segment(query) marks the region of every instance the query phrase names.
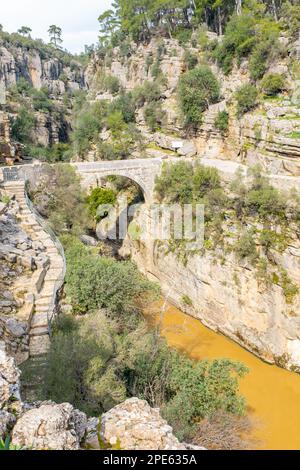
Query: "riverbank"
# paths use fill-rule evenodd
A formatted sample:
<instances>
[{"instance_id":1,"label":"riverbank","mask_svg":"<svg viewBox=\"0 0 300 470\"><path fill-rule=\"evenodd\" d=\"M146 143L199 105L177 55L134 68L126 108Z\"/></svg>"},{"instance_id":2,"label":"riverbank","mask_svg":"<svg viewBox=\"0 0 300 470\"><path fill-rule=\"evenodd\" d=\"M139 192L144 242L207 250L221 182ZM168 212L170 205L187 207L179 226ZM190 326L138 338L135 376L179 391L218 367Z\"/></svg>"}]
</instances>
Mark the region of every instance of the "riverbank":
<instances>
[{"instance_id":1,"label":"riverbank","mask_svg":"<svg viewBox=\"0 0 300 470\"><path fill-rule=\"evenodd\" d=\"M240 390L247 400L249 416L253 418L254 425L252 439L258 443L254 448L261 449L287 450L300 448L300 376L296 374L266 363L261 360L221 334L216 333L202 325L200 321L185 314L169 304L162 318L161 333L167 340L168 344L183 353L194 359L213 359L221 357L244 363L251 371L240 382ZM147 311L147 317L150 322L155 318L159 322L161 303L154 303Z\"/></svg>"}]
</instances>

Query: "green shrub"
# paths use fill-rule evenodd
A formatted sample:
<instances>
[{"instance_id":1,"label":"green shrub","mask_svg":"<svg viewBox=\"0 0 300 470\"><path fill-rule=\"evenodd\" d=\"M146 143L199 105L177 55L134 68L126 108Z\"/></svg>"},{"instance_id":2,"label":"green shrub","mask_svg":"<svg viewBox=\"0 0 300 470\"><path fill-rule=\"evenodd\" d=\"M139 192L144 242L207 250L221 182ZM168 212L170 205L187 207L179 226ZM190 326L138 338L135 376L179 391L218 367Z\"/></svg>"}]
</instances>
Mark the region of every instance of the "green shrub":
<instances>
[{"instance_id":1,"label":"green shrub","mask_svg":"<svg viewBox=\"0 0 300 470\"><path fill-rule=\"evenodd\" d=\"M285 81L283 75L276 73L267 73L263 78L261 83L261 87L263 91L266 95L273 96L274 96L281 92L285 89Z\"/></svg>"},{"instance_id":2,"label":"green shrub","mask_svg":"<svg viewBox=\"0 0 300 470\"><path fill-rule=\"evenodd\" d=\"M233 15L227 24L223 41L222 43L218 44L213 53L213 57L215 58L226 75L231 71L233 64L235 58L240 59L250 53L255 44L255 31L256 21L254 15L249 12L246 12L239 16Z\"/></svg>"},{"instance_id":3,"label":"green shrub","mask_svg":"<svg viewBox=\"0 0 300 470\"><path fill-rule=\"evenodd\" d=\"M225 110L221 111L219 111L215 119L214 124L215 128L222 134L224 134L228 131L229 123L229 115L227 111Z\"/></svg>"},{"instance_id":4,"label":"green shrub","mask_svg":"<svg viewBox=\"0 0 300 470\"><path fill-rule=\"evenodd\" d=\"M197 165L194 170L193 179L193 187L194 199L198 200L202 198L210 192L210 191L218 189L221 187L221 183L219 174L217 169L210 167L206 167L201 165Z\"/></svg>"},{"instance_id":5,"label":"green shrub","mask_svg":"<svg viewBox=\"0 0 300 470\"><path fill-rule=\"evenodd\" d=\"M258 93L256 87L250 84L245 84L237 91L235 96L237 101L237 112L239 116L240 116L253 109L257 105L257 101Z\"/></svg>"},{"instance_id":6,"label":"green shrub","mask_svg":"<svg viewBox=\"0 0 300 470\"><path fill-rule=\"evenodd\" d=\"M93 218L97 217L97 220L99 220L99 216L97 216L97 210L100 205L104 205L107 204L111 205L115 204L116 200L116 194L112 189L106 188L94 188L89 196L88 196L87 200L89 207L89 211Z\"/></svg>"},{"instance_id":7,"label":"green shrub","mask_svg":"<svg viewBox=\"0 0 300 470\"><path fill-rule=\"evenodd\" d=\"M300 24L300 7L297 2L285 1L282 7L281 16L281 22L287 31L297 40L299 36Z\"/></svg>"},{"instance_id":8,"label":"green shrub","mask_svg":"<svg viewBox=\"0 0 300 470\"><path fill-rule=\"evenodd\" d=\"M136 87L133 91L133 98L134 102L137 107L142 107L145 103L149 103L153 101L157 101L160 99L161 95L161 91L159 85L157 81L153 82L146 81L141 85Z\"/></svg>"},{"instance_id":9,"label":"green shrub","mask_svg":"<svg viewBox=\"0 0 300 470\"><path fill-rule=\"evenodd\" d=\"M125 94L122 90L121 92L118 96L118 97L113 100L109 107L108 113L112 113L118 111L120 111L122 114L124 122L128 123L132 123L135 122L135 113L136 109L132 93L130 92Z\"/></svg>"},{"instance_id":10,"label":"green shrub","mask_svg":"<svg viewBox=\"0 0 300 470\"><path fill-rule=\"evenodd\" d=\"M160 76L161 72L160 63L157 61L152 65L151 70L151 76L155 79L156 79Z\"/></svg>"},{"instance_id":11,"label":"green shrub","mask_svg":"<svg viewBox=\"0 0 300 470\"><path fill-rule=\"evenodd\" d=\"M192 30L190 29L178 29L175 34L175 38L177 39L180 46L184 46L191 40Z\"/></svg>"},{"instance_id":12,"label":"green shrub","mask_svg":"<svg viewBox=\"0 0 300 470\"><path fill-rule=\"evenodd\" d=\"M120 91L120 87L121 87L119 79L116 76L112 75L107 75L104 77L103 84L104 88L107 92L108 91L114 95L118 93Z\"/></svg>"},{"instance_id":13,"label":"green shrub","mask_svg":"<svg viewBox=\"0 0 300 470\"><path fill-rule=\"evenodd\" d=\"M160 103L158 102L150 102L146 107L144 111L144 118L147 125L153 133L154 132L158 130L162 127L165 120L166 114L163 110Z\"/></svg>"},{"instance_id":14,"label":"green shrub","mask_svg":"<svg viewBox=\"0 0 300 470\"><path fill-rule=\"evenodd\" d=\"M187 69L190 70L194 69L198 64L198 58L196 54L191 52L190 50L186 50L184 54L184 62Z\"/></svg>"},{"instance_id":15,"label":"green shrub","mask_svg":"<svg viewBox=\"0 0 300 470\"><path fill-rule=\"evenodd\" d=\"M262 78L268 66L268 61L267 61L270 51L270 44L266 43L259 43L255 48L250 58L249 65L250 76L253 80L257 80Z\"/></svg>"},{"instance_id":16,"label":"green shrub","mask_svg":"<svg viewBox=\"0 0 300 470\"><path fill-rule=\"evenodd\" d=\"M70 297L74 312L79 313L85 313L89 311L102 308L107 309L117 320L121 314L124 322L130 313L138 311L138 300L142 296L143 292L150 288L151 284L142 277L132 263L128 262L118 262L112 259L107 259L93 256L87 249L79 243L74 243L74 245L66 250L67 265L66 284L66 294Z\"/></svg>"},{"instance_id":17,"label":"green shrub","mask_svg":"<svg viewBox=\"0 0 300 470\"><path fill-rule=\"evenodd\" d=\"M66 162L70 160L71 156L71 149L70 144L66 143L59 143L51 146L51 147L36 146L31 144L25 146L25 154L30 156L34 158L37 158L43 161L51 163L58 162Z\"/></svg>"},{"instance_id":18,"label":"green shrub","mask_svg":"<svg viewBox=\"0 0 300 470\"><path fill-rule=\"evenodd\" d=\"M27 109L27 108L22 106L19 110L18 115L12 123L11 130L12 128L12 138L17 141L25 144L31 142L32 140L31 134L35 127L36 121L34 114Z\"/></svg>"},{"instance_id":19,"label":"green shrub","mask_svg":"<svg viewBox=\"0 0 300 470\"><path fill-rule=\"evenodd\" d=\"M208 66L203 65L185 73L180 77L178 89L178 96L180 108L185 120L186 125L196 126L200 124L202 119L202 113L208 108L209 104L217 102L220 94L220 87L217 79L211 70Z\"/></svg>"},{"instance_id":20,"label":"green shrub","mask_svg":"<svg viewBox=\"0 0 300 470\"><path fill-rule=\"evenodd\" d=\"M245 201L247 208L250 215L257 214L265 218L269 216L277 217L281 218L285 216L285 212L286 206L285 202L283 198L277 189L266 183L264 185L256 187L252 187L247 194Z\"/></svg>"},{"instance_id":21,"label":"green shrub","mask_svg":"<svg viewBox=\"0 0 300 470\"><path fill-rule=\"evenodd\" d=\"M246 259L250 262L253 263L257 260L258 256L256 245L253 234L252 232L244 232L236 243L234 248L236 254L240 260L242 260Z\"/></svg>"},{"instance_id":22,"label":"green shrub","mask_svg":"<svg viewBox=\"0 0 300 470\"><path fill-rule=\"evenodd\" d=\"M200 201L204 202L203 198L210 198L208 204L213 206L219 204L223 196L220 178L218 171L214 168L204 166L199 164L194 167L189 163L181 161L172 164L164 164L161 174L156 180L155 190L160 200L172 203L179 203L183 204L190 203L194 201Z\"/></svg>"},{"instance_id":23,"label":"green shrub","mask_svg":"<svg viewBox=\"0 0 300 470\"><path fill-rule=\"evenodd\" d=\"M49 90L44 87L39 90L35 89L32 89L30 93L31 99L32 99L33 107L36 111L49 112L53 109L53 105L49 97Z\"/></svg>"},{"instance_id":24,"label":"green shrub","mask_svg":"<svg viewBox=\"0 0 300 470\"><path fill-rule=\"evenodd\" d=\"M73 131L71 137L75 154L82 155L89 151L90 147L93 142L98 140L98 136L103 126L104 122L107 112L107 103L99 101L89 106L85 106L76 114L73 127Z\"/></svg>"},{"instance_id":25,"label":"green shrub","mask_svg":"<svg viewBox=\"0 0 300 470\"><path fill-rule=\"evenodd\" d=\"M141 319L132 330L124 331L121 325L112 320L103 312L96 312L76 321L68 330L56 328L48 355L44 391L42 399L50 399L59 402L69 402L89 415L100 415L125 399L134 396L148 401L151 406L161 408L162 414L174 428L176 435L181 438L192 438L196 422L203 417L212 415L218 410L223 410L232 414L241 415L245 409L245 402L238 392L238 380L247 373L246 367L241 364L225 359L195 362L167 347L165 341L149 330ZM184 413L178 412L184 408Z\"/></svg>"},{"instance_id":26,"label":"green shrub","mask_svg":"<svg viewBox=\"0 0 300 470\"><path fill-rule=\"evenodd\" d=\"M108 128L111 132L113 137L118 137L122 131L123 131L126 125L124 121L122 112L120 111L116 111L109 113L106 119L106 124Z\"/></svg>"},{"instance_id":27,"label":"green shrub","mask_svg":"<svg viewBox=\"0 0 300 470\"><path fill-rule=\"evenodd\" d=\"M160 200L164 200L171 203L175 202L186 203L190 203L193 198L193 187L192 183L193 179L193 169L192 165L185 162L179 162L177 163L168 165L164 164L161 174L156 180L155 190Z\"/></svg>"}]
</instances>

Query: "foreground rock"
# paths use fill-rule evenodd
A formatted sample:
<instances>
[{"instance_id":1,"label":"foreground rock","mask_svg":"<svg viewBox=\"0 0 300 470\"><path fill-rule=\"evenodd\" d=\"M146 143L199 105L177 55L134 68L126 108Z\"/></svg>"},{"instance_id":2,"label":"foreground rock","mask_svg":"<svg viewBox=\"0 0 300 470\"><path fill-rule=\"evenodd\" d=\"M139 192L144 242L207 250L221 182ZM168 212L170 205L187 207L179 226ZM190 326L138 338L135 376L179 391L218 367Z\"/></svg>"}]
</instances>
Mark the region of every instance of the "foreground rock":
<instances>
[{"instance_id":1,"label":"foreground rock","mask_svg":"<svg viewBox=\"0 0 300 470\"><path fill-rule=\"evenodd\" d=\"M191 448L188 444L180 443L177 438L173 435L172 427L160 416L159 409L151 408L146 401L135 398L131 398L113 408L102 416L101 437L105 445L128 450L186 450ZM193 446L193 449L197 449L201 450L202 448Z\"/></svg>"},{"instance_id":2,"label":"foreground rock","mask_svg":"<svg viewBox=\"0 0 300 470\"><path fill-rule=\"evenodd\" d=\"M9 411L12 410L16 410L17 411L21 409L20 400L20 370L16 367L14 359L6 355L5 351L0 348L0 409Z\"/></svg>"},{"instance_id":3,"label":"foreground rock","mask_svg":"<svg viewBox=\"0 0 300 470\"><path fill-rule=\"evenodd\" d=\"M85 414L75 409L68 403L64 403L59 405L55 404L51 404L43 405L38 408L27 411L18 421L13 430L12 437L13 444L18 446L25 447L35 450L45 449L54 450L75 450L80 448L80 444L84 436L87 422L87 419Z\"/></svg>"}]
</instances>

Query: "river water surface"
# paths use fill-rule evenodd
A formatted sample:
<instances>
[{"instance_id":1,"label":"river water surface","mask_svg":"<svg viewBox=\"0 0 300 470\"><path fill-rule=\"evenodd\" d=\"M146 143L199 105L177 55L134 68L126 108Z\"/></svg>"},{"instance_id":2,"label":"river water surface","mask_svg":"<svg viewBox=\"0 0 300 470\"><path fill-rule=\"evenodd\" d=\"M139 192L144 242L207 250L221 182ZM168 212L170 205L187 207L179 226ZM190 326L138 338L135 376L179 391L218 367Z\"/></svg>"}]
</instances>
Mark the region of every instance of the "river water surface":
<instances>
[{"instance_id":1,"label":"river water surface","mask_svg":"<svg viewBox=\"0 0 300 470\"><path fill-rule=\"evenodd\" d=\"M169 304L161 319L161 334L166 338L169 345L174 347L195 359L205 359L226 358L242 362L251 370L246 377L240 380L240 390L247 400L249 415L254 418L254 426L252 438L259 443L256 448L267 449L300 449L300 375L296 374L266 363L261 360L224 336L214 332L202 325L200 321L185 314ZM146 317L151 318L155 317L158 322L160 318L162 302L153 304L146 312Z\"/></svg>"}]
</instances>

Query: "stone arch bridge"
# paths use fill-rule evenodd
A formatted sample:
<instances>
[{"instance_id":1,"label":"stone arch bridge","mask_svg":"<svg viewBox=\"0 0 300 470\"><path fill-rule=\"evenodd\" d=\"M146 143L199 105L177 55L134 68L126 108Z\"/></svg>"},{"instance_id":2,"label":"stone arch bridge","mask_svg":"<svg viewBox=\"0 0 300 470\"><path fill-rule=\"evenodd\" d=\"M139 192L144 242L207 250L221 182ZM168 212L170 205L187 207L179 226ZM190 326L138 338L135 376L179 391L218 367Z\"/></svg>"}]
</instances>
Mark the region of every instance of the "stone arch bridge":
<instances>
[{"instance_id":1,"label":"stone arch bridge","mask_svg":"<svg viewBox=\"0 0 300 470\"><path fill-rule=\"evenodd\" d=\"M140 186L143 192L146 203L150 203L153 198L153 195L155 183L155 177L161 173L162 163L167 160L159 158L147 159L122 160L112 161L105 161L77 163L73 163L74 168L75 167L81 178L81 182L83 187L88 190L100 185L102 179L108 176L123 176L129 178ZM167 161L173 160L176 161L176 158L168 158Z\"/></svg>"},{"instance_id":2,"label":"stone arch bridge","mask_svg":"<svg viewBox=\"0 0 300 470\"><path fill-rule=\"evenodd\" d=\"M128 178L137 183L142 189L146 203L151 203L153 198L155 179L161 172L163 163L174 163L182 160L182 158L166 156L161 158L151 158L124 160L89 162L71 163L81 178L81 183L84 188L88 190L101 185L101 179L110 176L123 176ZM202 165L214 167L219 171L221 176L224 181L231 181L236 177L236 173L238 169L245 175L247 174L247 166L241 164L233 161L207 158L204 157L200 159L184 158L184 161L196 162L199 161ZM38 175L41 165L38 163L8 167L0 167L0 185L4 182L25 179L32 173ZM279 189L287 191L294 188L300 193L300 178L297 176L291 176L276 174L268 174L269 182Z\"/></svg>"}]
</instances>

